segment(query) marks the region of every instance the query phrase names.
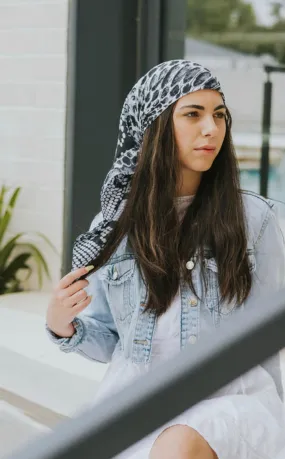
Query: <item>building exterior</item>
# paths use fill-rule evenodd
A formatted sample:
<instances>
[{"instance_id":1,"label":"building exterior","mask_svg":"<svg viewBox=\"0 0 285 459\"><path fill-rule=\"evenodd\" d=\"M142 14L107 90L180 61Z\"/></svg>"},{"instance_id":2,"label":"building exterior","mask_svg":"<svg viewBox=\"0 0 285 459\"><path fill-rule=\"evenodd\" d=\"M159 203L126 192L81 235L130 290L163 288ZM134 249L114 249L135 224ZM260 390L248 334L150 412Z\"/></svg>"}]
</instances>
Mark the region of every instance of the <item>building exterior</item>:
<instances>
[{"instance_id":1,"label":"building exterior","mask_svg":"<svg viewBox=\"0 0 285 459\"><path fill-rule=\"evenodd\" d=\"M66 57L68 10L68 0L0 0L0 175L0 185L5 184L11 187L21 186L22 190L11 226L11 232L28 231L39 231L45 234L56 247L58 254L54 254L36 235L30 237L46 255L53 282L59 279L63 236L62 234L64 173L66 85ZM34 275L27 287L35 288L38 284ZM50 282L45 282L45 288L50 289Z\"/></svg>"}]
</instances>

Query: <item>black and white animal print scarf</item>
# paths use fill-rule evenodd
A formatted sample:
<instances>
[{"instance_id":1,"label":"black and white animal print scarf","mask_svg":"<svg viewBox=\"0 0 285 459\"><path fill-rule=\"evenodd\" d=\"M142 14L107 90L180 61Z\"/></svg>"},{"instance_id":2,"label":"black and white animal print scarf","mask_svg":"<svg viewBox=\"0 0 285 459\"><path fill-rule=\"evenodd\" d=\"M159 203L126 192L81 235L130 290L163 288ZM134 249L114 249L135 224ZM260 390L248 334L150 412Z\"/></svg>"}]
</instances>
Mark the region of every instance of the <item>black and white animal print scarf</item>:
<instances>
[{"instance_id":1,"label":"black and white animal print scarf","mask_svg":"<svg viewBox=\"0 0 285 459\"><path fill-rule=\"evenodd\" d=\"M130 188L130 180L135 170L138 156L142 143L144 133L148 126L168 107L182 97L192 92L204 89L211 89L219 91L224 99L220 84L207 68L193 62L184 60L173 60L157 65L138 81L128 95L123 105L119 125L119 134L113 167L106 176L101 192L101 204L103 219L97 226L90 231L80 235L75 242L73 252L73 269L89 265L99 255L106 243L106 239L112 230L122 211Z\"/></svg>"}]
</instances>

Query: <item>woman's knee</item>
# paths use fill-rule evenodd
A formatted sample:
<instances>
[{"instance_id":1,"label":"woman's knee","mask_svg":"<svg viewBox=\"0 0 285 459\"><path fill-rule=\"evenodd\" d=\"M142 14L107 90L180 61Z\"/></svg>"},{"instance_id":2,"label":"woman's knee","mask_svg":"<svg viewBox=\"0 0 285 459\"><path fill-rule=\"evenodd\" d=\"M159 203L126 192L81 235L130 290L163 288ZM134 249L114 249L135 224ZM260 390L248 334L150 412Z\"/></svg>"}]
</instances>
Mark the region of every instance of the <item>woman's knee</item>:
<instances>
[{"instance_id":1,"label":"woman's knee","mask_svg":"<svg viewBox=\"0 0 285 459\"><path fill-rule=\"evenodd\" d=\"M149 459L217 459L217 457L204 438L196 431L188 426L180 425L176 425L166 429L159 437L158 437L153 446L150 453Z\"/></svg>"}]
</instances>

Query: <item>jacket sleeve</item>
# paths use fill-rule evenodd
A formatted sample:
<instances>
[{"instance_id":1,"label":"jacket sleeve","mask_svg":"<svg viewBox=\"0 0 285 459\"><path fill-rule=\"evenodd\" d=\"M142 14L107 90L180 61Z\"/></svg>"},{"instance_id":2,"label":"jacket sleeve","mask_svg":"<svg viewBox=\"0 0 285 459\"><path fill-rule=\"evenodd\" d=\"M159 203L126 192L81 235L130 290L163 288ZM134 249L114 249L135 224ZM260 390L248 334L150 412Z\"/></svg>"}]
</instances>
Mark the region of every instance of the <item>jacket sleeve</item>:
<instances>
[{"instance_id":1,"label":"jacket sleeve","mask_svg":"<svg viewBox=\"0 0 285 459\"><path fill-rule=\"evenodd\" d=\"M83 311L74 319L73 324L75 328L75 334L70 338L61 338L56 335L46 326L47 332L52 341L59 346L60 350L67 353L71 352L75 352L83 356L88 359L94 360L103 363L107 363L110 361L116 345L119 339L117 331L112 314L109 307L99 276L100 269L89 277L89 286L85 289L89 295L92 295L92 300L88 307Z\"/></svg>"},{"instance_id":2,"label":"jacket sleeve","mask_svg":"<svg viewBox=\"0 0 285 459\"><path fill-rule=\"evenodd\" d=\"M283 234L280 225L281 221L279 220L275 211L275 206L272 206L268 211L263 222L259 235L255 244L255 252L256 268L253 274L253 282L250 297L257 297L263 294L278 290L285 286L285 243Z\"/></svg>"},{"instance_id":3,"label":"jacket sleeve","mask_svg":"<svg viewBox=\"0 0 285 459\"><path fill-rule=\"evenodd\" d=\"M55 334L46 326L47 333L50 338L62 351L67 353L71 352L75 352L89 359L104 363L106 363L110 361L116 345L119 339L116 326L112 315L100 277L100 269L88 277L89 285L85 289L88 295L92 295L92 300L88 307L83 311L74 319L73 324L75 328L75 334L70 338L61 338ZM91 228L98 222L98 215L92 223Z\"/></svg>"},{"instance_id":4,"label":"jacket sleeve","mask_svg":"<svg viewBox=\"0 0 285 459\"><path fill-rule=\"evenodd\" d=\"M258 308L258 301L262 296L281 289L285 286L285 248L284 235L281 228L283 225L282 220L277 218L276 208L273 206L267 213L262 225L261 230L255 245L255 251L256 267L253 276L253 282L251 292L244 306L253 299L252 307ZM274 356L262 363L262 367L271 375L276 385L277 390L281 398L283 398L283 393L281 369L280 354Z\"/></svg>"}]
</instances>

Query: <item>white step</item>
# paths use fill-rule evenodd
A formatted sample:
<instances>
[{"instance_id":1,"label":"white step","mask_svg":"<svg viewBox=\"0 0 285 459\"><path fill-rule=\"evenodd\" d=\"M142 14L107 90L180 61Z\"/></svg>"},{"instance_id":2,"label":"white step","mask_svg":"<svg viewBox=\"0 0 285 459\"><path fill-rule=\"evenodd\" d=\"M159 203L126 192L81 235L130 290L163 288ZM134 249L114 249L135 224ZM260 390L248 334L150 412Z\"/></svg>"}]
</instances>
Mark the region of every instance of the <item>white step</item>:
<instances>
[{"instance_id":1,"label":"white step","mask_svg":"<svg viewBox=\"0 0 285 459\"><path fill-rule=\"evenodd\" d=\"M0 377L0 387L6 390L44 407L48 408L57 413L67 416L72 416L92 399L100 382L94 380L79 376L49 365L27 357L2 347L0 351L1 370Z\"/></svg>"},{"instance_id":2,"label":"white step","mask_svg":"<svg viewBox=\"0 0 285 459\"><path fill-rule=\"evenodd\" d=\"M49 295L36 293L23 293L21 294L7 295L0 297L0 359L1 363L0 386L5 389L65 416L71 416L86 404L94 396L97 387L107 369L107 365L89 361L76 354L64 354L49 340L45 331L45 312L49 299Z\"/></svg>"},{"instance_id":3,"label":"white step","mask_svg":"<svg viewBox=\"0 0 285 459\"><path fill-rule=\"evenodd\" d=\"M0 458L1 458L21 448L26 444L36 439L36 437L49 431L50 430L26 416L21 411L16 409L3 401L0 400Z\"/></svg>"}]
</instances>

